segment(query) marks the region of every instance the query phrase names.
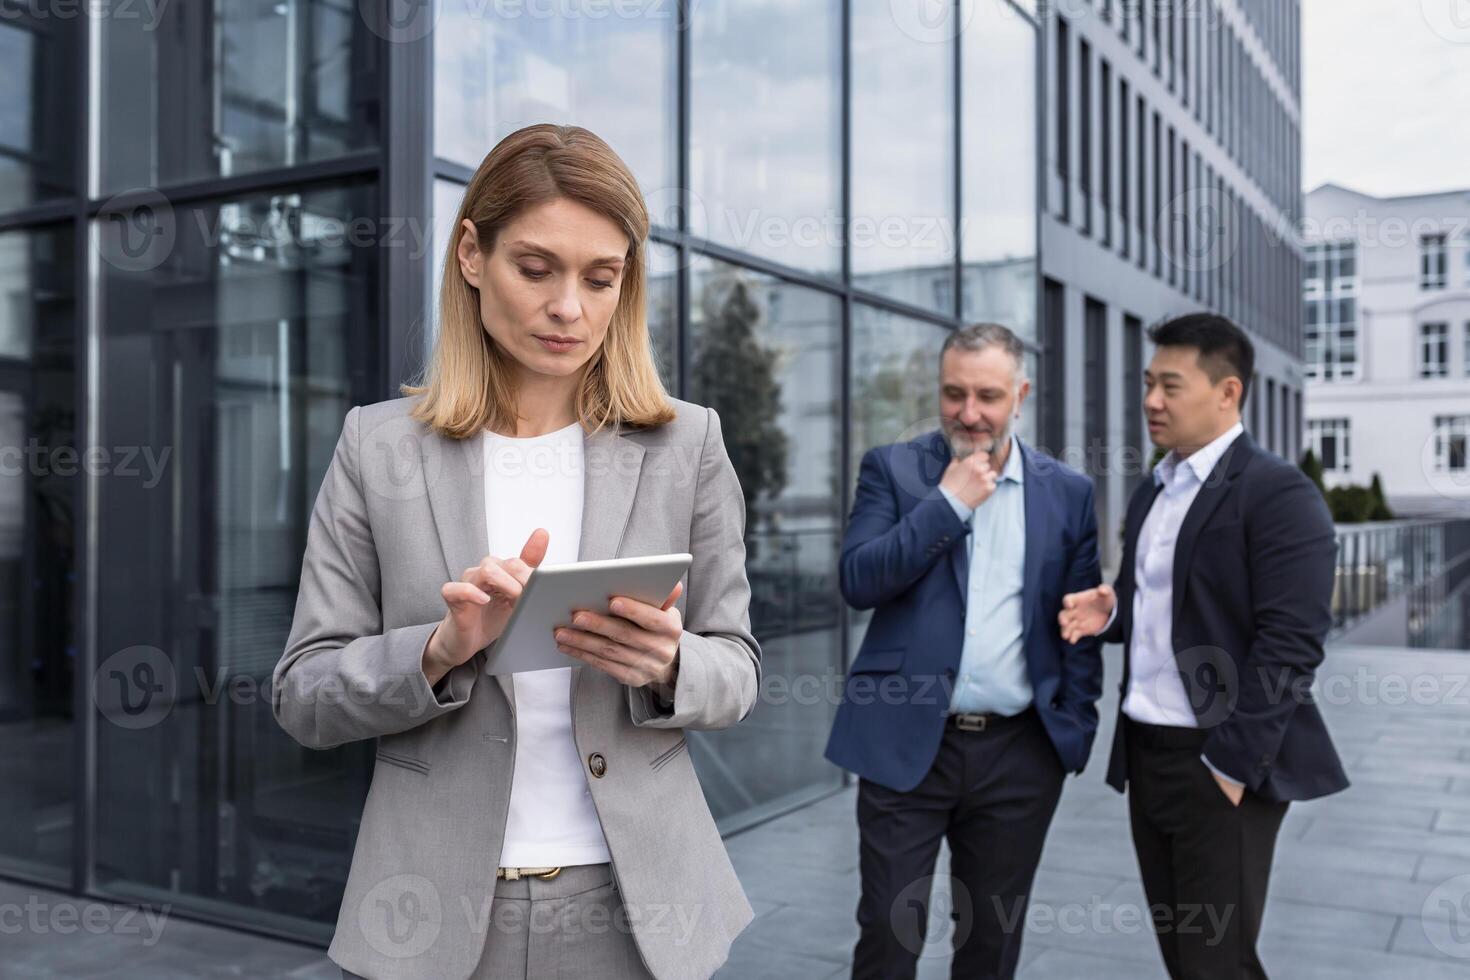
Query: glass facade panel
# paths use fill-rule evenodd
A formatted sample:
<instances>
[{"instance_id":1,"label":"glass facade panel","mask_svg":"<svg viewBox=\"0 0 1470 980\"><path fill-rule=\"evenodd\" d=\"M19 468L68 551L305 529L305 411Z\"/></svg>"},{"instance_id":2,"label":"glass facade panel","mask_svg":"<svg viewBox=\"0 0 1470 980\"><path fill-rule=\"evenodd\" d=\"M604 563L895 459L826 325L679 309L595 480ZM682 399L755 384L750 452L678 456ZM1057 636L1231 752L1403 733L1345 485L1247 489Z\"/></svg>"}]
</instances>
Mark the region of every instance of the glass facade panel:
<instances>
[{"instance_id":1,"label":"glass facade panel","mask_svg":"<svg viewBox=\"0 0 1470 980\"><path fill-rule=\"evenodd\" d=\"M371 746L363 743L323 752L301 748L273 719L268 684L289 634L310 512L349 407L375 399L376 343L367 325L376 323L379 250L344 233L356 217L372 214L375 187L364 185L253 195L176 213L174 241L140 265L118 261L112 222L98 224L102 383L101 444L137 451L138 466L99 479L99 553L103 556L98 604L97 751L97 876L110 890L145 897L176 893L240 907L229 914L258 921L290 916L325 924L334 920L367 784Z\"/></svg>"},{"instance_id":2,"label":"glass facade panel","mask_svg":"<svg viewBox=\"0 0 1470 980\"><path fill-rule=\"evenodd\" d=\"M934 43L934 37L904 27L886 3L857 3L852 6L852 219L849 232L854 285L947 316L955 313L954 82L954 43ZM938 37L953 37L957 11L949 6L928 25Z\"/></svg>"},{"instance_id":3,"label":"glass facade panel","mask_svg":"<svg viewBox=\"0 0 1470 980\"><path fill-rule=\"evenodd\" d=\"M435 32L434 142L436 155L474 169L501 138L526 125L545 122L581 125L601 136L628 164L646 195L657 205L674 195L677 4L663 0L620 0L615 4L486 3L482 0L441 0ZM673 209L655 205L654 220L671 219Z\"/></svg>"},{"instance_id":4,"label":"glass facade panel","mask_svg":"<svg viewBox=\"0 0 1470 980\"><path fill-rule=\"evenodd\" d=\"M0 60L6 85L5 97L0 106L0 212L74 193L76 112L82 79L75 62L77 17L55 15L43 4L6 5L0 18Z\"/></svg>"},{"instance_id":5,"label":"glass facade panel","mask_svg":"<svg viewBox=\"0 0 1470 980\"><path fill-rule=\"evenodd\" d=\"M863 454L874 447L913 439L938 428L939 354L948 330L932 323L862 304L852 306L849 451L850 469L846 482L849 490L855 485ZM847 609L850 656L858 650L872 611Z\"/></svg>"},{"instance_id":6,"label":"glass facade panel","mask_svg":"<svg viewBox=\"0 0 1470 980\"><path fill-rule=\"evenodd\" d=\"M840 5L791 0L750 3L737 0L706 0L693 6L691 79L690 218L692 230L720 244L805 271L837 276L841 265L841 166Z\"/></svg>"},{"instance_id":7,"label":"glass facade panel","mask_svg":"<svg viewBox=\"0 0 1470 980\"><path fill-rule=\"evenodd\" d=\"M965 0L968 17L961 39L963 93L961 97L962 181L962 319L967 322L988 321L1003 323L1031 342L1037 341L1037 207L1036 84L1037 32L1031 23L1007 4Z\"/></svg>"},{"instance_id":8,"label":"glass facade panel","mask_svg":"<svg viewBox=\"0 0 1470 980\"><path fill-rule=\"evenodd\" d=\"M751 621L763 653L763 701L741 726L717 733L690 733L702 784L716 819L755 812L840 783L841 774L821 757L835 705L822 695L841 670L841 604L836 579L841 530L841 306L828 294L712 261L695 279L690 314L690 399L719 411L724 440L745 494L747 569L752 591Z\"/></svg>"},{"instance_id":9,"label":"glass facade panel","mask_svg":"<svg viewBox=\"0 0 1470 980\"><path fill-rule=\"evenodd\" d=\"M0 743L4 748L0 758L0 868L50 880L69 881L75 808L74 666L79 633L75 612L76 532L83 460L77 445L77 359L71 228L56 227L0 233Z\"/></svg>"},{"instance_id":10,"label":"glass facade panel","mask_svg":"<svg viewBox=\"0 0 1470 980\"><path fill-rule=\"evenodd\" d=\"M95 127L100 141L93 153L101 194L213 176L225 177L328 159L377 144L380 112L378 67L382 46L355 4L335 0L231 0L227 3L174 3L139 5L130 16L95 17L93 29L99 32L99 102Z\"/></svg>"}]
</instances>

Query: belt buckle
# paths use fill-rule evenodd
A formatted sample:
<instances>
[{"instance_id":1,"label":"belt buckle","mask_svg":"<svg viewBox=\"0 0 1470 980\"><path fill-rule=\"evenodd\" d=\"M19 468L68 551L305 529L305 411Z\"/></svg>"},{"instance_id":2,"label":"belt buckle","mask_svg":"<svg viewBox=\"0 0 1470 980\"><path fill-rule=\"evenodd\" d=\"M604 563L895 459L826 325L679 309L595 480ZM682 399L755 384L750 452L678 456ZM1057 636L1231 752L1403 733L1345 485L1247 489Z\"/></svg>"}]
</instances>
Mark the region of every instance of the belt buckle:
<instances>
[{"instance_id":1,"label":"belt buckle","mask_svg":"<svg viewBox=\"0 0 1470 980\"><path fill-rule=\"evenodd\" d=\"M955 714L955 726L960 730L970 732L985 732L989 718L983 714Z\"/></svg>"},{"instance_id":2,"label":"belt buckle","mask_svg":"<svg viewBox=\"0 0 1470 980\"><path fill-rule=\"evenodd\" d=\"M507 881L515 881L524 876L531 876L546 880L551 880L561 873L563 867L553 867L555 868L543 869L503 868L501 869L503 879Z\"/></svg>"}]
</instances>

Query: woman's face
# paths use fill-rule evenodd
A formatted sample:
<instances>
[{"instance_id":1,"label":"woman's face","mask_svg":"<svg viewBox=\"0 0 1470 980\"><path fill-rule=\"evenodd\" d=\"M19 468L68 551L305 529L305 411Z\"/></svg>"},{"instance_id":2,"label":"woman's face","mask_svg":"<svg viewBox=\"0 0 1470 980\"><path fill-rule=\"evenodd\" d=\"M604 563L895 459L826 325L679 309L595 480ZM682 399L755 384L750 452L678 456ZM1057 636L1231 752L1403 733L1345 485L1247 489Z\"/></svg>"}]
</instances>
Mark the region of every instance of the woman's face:
<instances>
[{"instance_id":1,"label":"woman's face","mask_svg":"<svg viewBox=\"0 0 1470 980\"><path fill-rule=\"evenodd\" d=\"M494 243L479 243L473 223L466 218L458 250L459 267L467 282L479 290L481 322L494 341L520 365L523 371L553 378L577 374L600 348L618 304L629 240L613 221L572 200L557 198L526 210L502 229Z\"/></svg>"}]
</instances>

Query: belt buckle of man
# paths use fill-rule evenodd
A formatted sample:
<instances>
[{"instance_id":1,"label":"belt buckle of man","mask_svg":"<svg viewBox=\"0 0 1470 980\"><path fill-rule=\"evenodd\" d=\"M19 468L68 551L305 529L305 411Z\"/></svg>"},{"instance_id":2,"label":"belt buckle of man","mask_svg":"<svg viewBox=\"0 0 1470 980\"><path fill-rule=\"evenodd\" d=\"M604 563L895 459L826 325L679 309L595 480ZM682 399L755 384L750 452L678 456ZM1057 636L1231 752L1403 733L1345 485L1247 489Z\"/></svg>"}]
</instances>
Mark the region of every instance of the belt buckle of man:
<instances>
[{"instance_id":1,"label":"belt buckle of man","mask_svg":"<svg viewBox=\"0 0 1470 980\"><path fill-rule=\"evenodd\" d=\"M960 730L970 732L984 732L987 728L990 717L987 713L954 713L953 717L955 726Z\"/></svg>"},{"instance_id":2,"label":"belt buckle of man","mask_svg":"<svg viewBox=\"0 0 1470 980\"><path fill-rule=\"evenodd\" d=\"M532 876L547 880L555 878L561 871L561 867L525 867L521 868L498 868L497 877L509 881L513 881Z\"/></svg>"}]
</instances>

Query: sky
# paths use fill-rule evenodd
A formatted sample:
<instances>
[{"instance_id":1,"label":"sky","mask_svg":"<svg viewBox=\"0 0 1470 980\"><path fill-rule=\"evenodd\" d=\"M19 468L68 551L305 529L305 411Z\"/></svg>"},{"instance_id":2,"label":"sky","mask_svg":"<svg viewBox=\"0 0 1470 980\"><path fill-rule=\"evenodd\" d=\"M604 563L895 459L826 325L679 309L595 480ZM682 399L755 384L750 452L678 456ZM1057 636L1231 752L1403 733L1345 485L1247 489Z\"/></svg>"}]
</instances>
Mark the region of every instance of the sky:
<instances>
[{"instance_id":1,"label":"sky","mask_svg":"<svg viewBox=\"0 0 1470 980\"><path fill-rule=\"evenodd\" d=\"M1470 188L1470 0L1303 0L1303 84L1304 192L1330 181L1378 197Z\"/></svg>"}]
</instances>

